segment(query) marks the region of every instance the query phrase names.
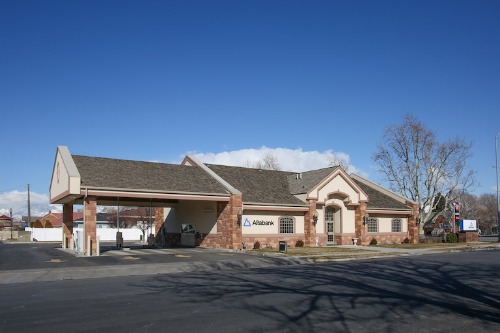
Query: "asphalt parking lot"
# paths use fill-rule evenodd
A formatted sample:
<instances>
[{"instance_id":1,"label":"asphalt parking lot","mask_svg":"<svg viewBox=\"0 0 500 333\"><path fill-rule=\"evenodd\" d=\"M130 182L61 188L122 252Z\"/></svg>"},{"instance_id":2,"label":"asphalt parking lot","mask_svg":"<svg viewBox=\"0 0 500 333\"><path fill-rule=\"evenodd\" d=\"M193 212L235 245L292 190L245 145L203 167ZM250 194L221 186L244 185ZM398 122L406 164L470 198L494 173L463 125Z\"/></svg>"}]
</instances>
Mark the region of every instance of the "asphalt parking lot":
<instances>
[{"instance_id":1,"label":"asphalt parking lot","mask_svg":"<svg viewBox=\"0 0 500 333\"><path fill-rule=\"evenodd\" d=\"M72 251L61 249L60 243L4 243L0 242L0 271L13 270L55 268L82 267L87 267L117 265L157 264L187 262L208 261L214 262L221 261L241 260L247 258L255 258L255 256L223 250L199 248L143 248L140 246L133 246L127 247L122 250L113 250L111 246L103 246L103 253L99 256L88 257L75 255Z\"/></svg>"},{"instance_id":2,"label":"asphalt parking lot","mask_svg":"<svg viewBox=\"0 0 500 333\"><path fill-rule=\"evenodd\" d=\"M309 261L298 258L282 258L271 256L256 256L234 251L202 248L162 248L150 249L139 246L121 250L107 250L102 255L92 257L78 256L72 251L61 249L59 243L0 243L0 284L13 284L35 282L85 279L110 277L150 275L193 272L220 271L234 269L272 267L301 264Z\"/></svg>"}]
</instances>

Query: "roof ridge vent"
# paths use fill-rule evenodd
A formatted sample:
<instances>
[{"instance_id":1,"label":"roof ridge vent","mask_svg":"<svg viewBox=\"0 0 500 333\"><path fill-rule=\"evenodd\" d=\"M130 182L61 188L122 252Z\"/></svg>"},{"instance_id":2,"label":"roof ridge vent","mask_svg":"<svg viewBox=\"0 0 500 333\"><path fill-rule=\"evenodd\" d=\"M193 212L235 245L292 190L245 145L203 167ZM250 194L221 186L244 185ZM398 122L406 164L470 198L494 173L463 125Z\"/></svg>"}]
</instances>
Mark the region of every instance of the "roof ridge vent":
<instances>
[{"instance_id":1,"label":"roof ridge vent","mask_svg":"<svg viewBox=\"0 0 500 333\"><path fill-rule=\"evenodd\" d=\"M296 176L297 181L298 179L302 179L302 173L297 173Z\"/></svg>"}]
</instances>

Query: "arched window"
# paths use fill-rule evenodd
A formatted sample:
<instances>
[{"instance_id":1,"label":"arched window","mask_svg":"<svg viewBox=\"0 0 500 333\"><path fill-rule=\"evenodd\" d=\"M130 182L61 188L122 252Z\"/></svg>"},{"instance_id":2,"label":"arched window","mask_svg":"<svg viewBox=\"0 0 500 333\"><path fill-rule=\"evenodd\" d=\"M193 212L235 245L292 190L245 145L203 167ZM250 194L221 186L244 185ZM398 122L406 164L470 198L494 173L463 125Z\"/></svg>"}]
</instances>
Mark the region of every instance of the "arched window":
<instances>
[{"instance_id":1,"label":"arched window","mask_svg":"<svg viewBox=\"0 0 500 333\"><path fill-rule=\"evenodd\" d=\"M294 233L294 221L292 217L282 217L280 218L279 219L279 232L282 233Z\"/></svg>"},{"instance_id":2,"label":"arched window","mask_svg":"<svg viewBox=\"0 0 500 333\"><path fill-rule=\"evenodd\" d=\"M374 218L368 218L367 223L367 232L371 233L375 233L378 232L378 219Z\"/></svg>"},{"instance_id":3,"label":"arched window","mask_svg":"<svg viewBox=\"0 0 500 333\"><path fill-rule=\"evenodd\" d=\"M400 218L395 218L393 219L392 220L392 224L391 231L394 232L401 232L402 230L402 222Z\"/></svg>"}]
</instances>

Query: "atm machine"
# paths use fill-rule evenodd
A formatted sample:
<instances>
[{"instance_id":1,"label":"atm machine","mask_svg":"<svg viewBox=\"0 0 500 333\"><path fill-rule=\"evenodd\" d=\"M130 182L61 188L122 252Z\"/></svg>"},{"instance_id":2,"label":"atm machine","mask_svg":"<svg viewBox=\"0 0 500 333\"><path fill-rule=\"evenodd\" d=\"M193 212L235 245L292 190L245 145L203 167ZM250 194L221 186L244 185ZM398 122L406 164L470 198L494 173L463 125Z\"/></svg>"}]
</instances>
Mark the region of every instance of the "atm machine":
<instances>
[{"instance_id":1,"label":"atm machine","mask_svg":"<svg viewBox=\"0 0 500 333\"><path fill-rule=\"evenodd\" d=\"M195 247L196 230L195 225L196 224L181 224L181 246L186 247Z\"/></svg>"}]
</instances>

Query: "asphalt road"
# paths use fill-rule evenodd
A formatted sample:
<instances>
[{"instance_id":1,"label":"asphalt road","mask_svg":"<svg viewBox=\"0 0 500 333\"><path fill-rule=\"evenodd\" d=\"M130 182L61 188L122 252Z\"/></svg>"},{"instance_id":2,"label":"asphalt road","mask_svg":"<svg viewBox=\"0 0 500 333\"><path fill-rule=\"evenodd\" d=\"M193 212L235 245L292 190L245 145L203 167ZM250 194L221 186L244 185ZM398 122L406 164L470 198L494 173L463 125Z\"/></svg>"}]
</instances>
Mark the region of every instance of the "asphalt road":
<instances>
[{"instance_id":1,"label":"asphalt road","mask_svg":"<svg viewBox=\"0 0 500 333\"><path fill-rule=\"evenodd\" d=\"M238 332L476 332L500 332L500 250L490 250L409 257L252 269L240 269L191 273L76 280L0 285L0 332Z\"/></svg>"}]
</instances>

